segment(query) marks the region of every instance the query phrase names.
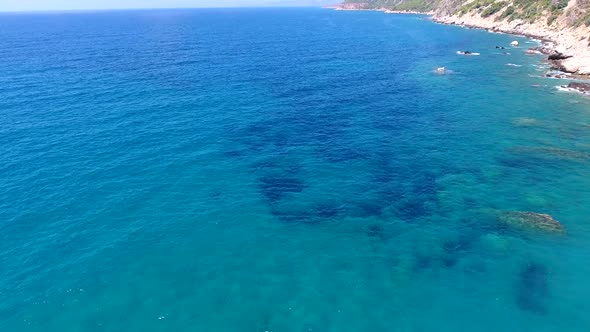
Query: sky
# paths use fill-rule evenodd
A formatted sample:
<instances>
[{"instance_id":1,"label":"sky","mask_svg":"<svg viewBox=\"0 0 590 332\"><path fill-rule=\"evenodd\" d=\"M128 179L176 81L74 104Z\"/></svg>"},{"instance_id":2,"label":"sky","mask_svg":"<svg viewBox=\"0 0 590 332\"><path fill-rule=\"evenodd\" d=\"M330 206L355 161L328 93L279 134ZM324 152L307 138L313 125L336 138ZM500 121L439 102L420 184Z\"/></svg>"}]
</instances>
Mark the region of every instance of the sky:
<instances>
[{"instance_id":1,"label":"sky","mask_svg":"<svg viewBox=\"0 0 590 332\"><path fill-rule=\"evenodd\" d=\"M61 10L80 10L103 9L119 9L142 8L181 8L204 7L245 7L268 6L318 6L341 2L338 0L0 0L0 11L28 11Z\"/></svg>"}]
</instances>

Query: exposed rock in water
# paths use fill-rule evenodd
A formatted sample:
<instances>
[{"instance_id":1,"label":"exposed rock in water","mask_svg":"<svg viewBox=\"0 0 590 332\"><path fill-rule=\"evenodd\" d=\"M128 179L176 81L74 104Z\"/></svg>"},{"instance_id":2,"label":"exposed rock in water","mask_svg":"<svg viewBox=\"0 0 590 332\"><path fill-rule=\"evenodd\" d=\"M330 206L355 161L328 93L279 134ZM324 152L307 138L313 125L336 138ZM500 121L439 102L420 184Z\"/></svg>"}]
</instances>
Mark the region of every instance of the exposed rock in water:
<instances>
[{"instance_id":1,"label":"exposed rock in water","mask_svg":"<svg viewBox=\"0 0 590 332\"><path fill-rule=\"evenodd\" d=\"M529 263L520 273L516 291L516 303L520 309L537 314L545 314L547 311L546 306L546 302L549 295L548 272L544 265L537 263Z\"/></svg>"},{"instance_id":2,"label":"exposed rock in water","mask_svg":"<svg viewBox=\"0 0 590 332\"><path fill-rule=\"evenodd\" d=\"M506 225L515 229L521 230L538 231L557 234L563 234L565 231L563 225L554 219L550 215L531 212L508 211L506 212L501 212L498 216L498 221Z\"/></svg>"},{"instance_id":3,"label":"exposed rock in water","mask_svg":"<svg viewBox=\"0 0 590 332\"><path fill-rule=\"evenodd\" d=\"M530 48L525 51L525 54L530 55L534 55L543 54L543 53L535 48Z\"/></svg>"},{"instance_id":4,"label":"exposed rock in water","mask_svg":"<svg viewBox=\"0 0 590 332\"><path fill-rule=\"evenodd\" d=\"M541 45L543 46L534 47L530 48L525 51L525 53L530 54L543 54L548 55L553 53L553 49L552 46L546 45Z\"/></svg>"},{"instance_id":5,"label":"exposed rock in water","mask_svg":"<svg viewBox=\"0 0 590 332\"><path fill-rule=\"evenodd\" d=\"M571 74L560 71L557 71L553 70L545 74L545 77L549 78L564 79L569 79L571 78Z\"/></svg>"},{"instance_id":6,"label":"exposed rock in water","mask_svg":"<svg viewBox=\"0 0 590 332\"><path fill-rule=\"evenodd\" d=\"M590 94L590 83L571 82L568 85L562 86L562 88L567 89L574 90L581 93L586 94Z\"/></svg>"}]
</instances>

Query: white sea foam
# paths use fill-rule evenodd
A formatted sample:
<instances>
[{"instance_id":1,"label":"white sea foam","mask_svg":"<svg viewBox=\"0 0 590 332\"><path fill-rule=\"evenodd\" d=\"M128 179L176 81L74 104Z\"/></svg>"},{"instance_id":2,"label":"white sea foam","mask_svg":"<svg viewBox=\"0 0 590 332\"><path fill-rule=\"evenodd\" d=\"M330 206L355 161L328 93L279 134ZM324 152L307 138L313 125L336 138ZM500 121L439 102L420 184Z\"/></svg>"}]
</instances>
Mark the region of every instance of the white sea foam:
<instances>
[{"instance_id":1,"label":"white sea foam","mask_svg":"<svg viewBox=\"0 0 590 332\"><path fill-rule=\"evenodd\" d=\"M586 94L576 89L570 88L566 86L562 85L558 86L556 86L556 88L558 91L571 93Z\"/></svg>"}]
</instances>

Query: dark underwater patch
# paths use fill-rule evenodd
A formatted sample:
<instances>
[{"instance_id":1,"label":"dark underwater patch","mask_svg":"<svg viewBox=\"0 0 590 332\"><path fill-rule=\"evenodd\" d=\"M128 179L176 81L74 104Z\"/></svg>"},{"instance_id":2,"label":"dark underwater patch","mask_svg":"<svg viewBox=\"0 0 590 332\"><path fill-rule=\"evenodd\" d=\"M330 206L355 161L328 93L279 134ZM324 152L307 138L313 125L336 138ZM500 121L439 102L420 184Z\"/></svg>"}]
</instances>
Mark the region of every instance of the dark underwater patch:
<instances>
[{"instance_id":1,"label":"dark underwater patch","mask_svg":"<svg viewBox=\"0 0 590 332\"><path fill-rule=\"evenodd\" d=\"M447 257L443 257L442 262L444 267L447 268L451 268L453 267L457 264L458 260L456 257L452 257L446 256Z\"/></svg>"},{"instance_id":2,"label":"dark underwater patch","mask_svg":"<svg viewBox=\"0 0 590 332\"><path fill-rule=\"evenodd\" d=\"M414 258L413 271L414 273L418 273L422 272L426 270L432 269L433 265L434 265L434 261L432 257L421 254L416 254Z\"/></svg>"},{"instance_id":3,"label":"dark underwater patch","mask_svg":"<svg viewBox=\"0 0 590 332\"><path fill-rule=\"evenodd\" d=\"M500 164L505 167L519 169L523 169L532 168L540 166L539 163L530 158L526 158L513 156L503 156L496 159Z\"/></svg>"},{"instance_id":4,"label":"dark underwater patch","mask_svg":"<svg viewBox=\"0 0 590 332\"><path fill-rule=\"evenodd\" d=\"M384 185L378 192L378 194L381 200L389 204L390 204L401 199L405 196L404 192L398 187L394 184L389 184L391 185Z\"/></svg>"},{"instance_id":5,"label":"dark underwater patch","mask_svg":"<svg viewBox=\"0 0 590 332\"><path fill-rule=\"evenodd\" d=\"M264 313L257 323L257 325L256 332L261 332L270 331L271 329L271 321L272 315L268 312L264 312Z\"/></svg>"},{"instance_id":6,"label":"dark underwater patch","mask_svg":"<svg viewBox=\"0 0 590 332\"><path fill-rule=\"evenodd\" d=\"M550 167L566 167L570 166L572 162L588 162L590 159L590 154L585 153L572 150L568 150L553 148L519 147L514 147L509 149L500 156L496 158L500 164L506 167L518 169L532 169Z\"/></svg>"},{"instance_id":7,"label":"dark underwater patch","mask_svg":"<svg viewBox=\"0 0 590 332\"><path fill-rule=\"evenodd\" d=\"M373 182L377 185L384 185L388 184L396 179L396 175L399 173L395 171L393 165L394 154L388 151L383 150L376 153L372 161L372 178Z\"/></svg>"},{"instance_id":8,"label":"dark underwater patch","mask_svg":"<svg viewBox=\"0 0 590 332\"><path fill-rule=\"evenodd\" d=\"M396 210L396 215L402 220L408 222L412 222L431 215L433 211L428 207L435 205L438 199L437 195L438 191L438 187L436 183L436 176L428 173L423 174L412 172L407 174L398 174L397 178L404 183L398 183L390 184L382 190L382 197L390 202L394 203Z\"/></svg>"},{"instance_id":9,"label":"dark underwater patch","mask_svg":"<svg viewBox=\"0 0 590 332\"><path fill-rule=\"evenodd\" d=\"M413 194L417 196L422 197L427 200L433 200L433 197L436 197L438 190L436 182L436 177L430 174L426 174L418 177L413 183Z\"/></svg>"},{"instance_id":10,"label":"dark underwater patch","mask_svg":"<svg viewBox=\"0 0 590 332\"><path fill-rule=\"evenodd\" d=\"M295 223L312 224L317 222L317 219L313 218L313 215L309 211L299 210L285 210L277 208L271 209L271 214L282 222L289 223Z\"/></svg>"},{"instance_id":11,"label":"dark underwater patch","mask_svg":"<svg viewBox=\"0 0 590 332\"><path fill-rule=\"evenodd\" d=\"M478 206L478 202L474 198L468 197L464 197L463 199L463 203L465 207L470 208L472 209L477 207Z\"/></svg>"},{"instance_id":12,"label":"dark underwater patch","mask_svg":"<svg viewBox=\"0 0 590 332\"><path fill-rule=\"evenodd\" d=\"M372 238L384 240L385 238L385 229L383 225L377 224L372 224L374 225L369 225L366 232L367 236L371 237Z\"/></svg>"},{"instance_id":13,"label":"dark underwater patch","mask_svg":"<svg viewBox=\"0 0 590 332\"><path fill-rule=\"evenodd\" d=\"M267 201L274 203L282 199L288 194L302 192L306 185L298 178L287 175L266 175L259 178L259 186L261 192Z\"/></svg>"},{"instance_id":14,"label":"dark underwater patch","mask_svg":"<svg viewBox=\"0 0 590 332\"><path fill-rule=\"evenodd\" d=\"M378 185L387 185L395 180L395 174L391 171L390 171L383 169L384 170L375 171L372 178L373 182L377 184Z\"/></svg>"},{"instance_id":15,"label":"dark underwater patch","mask_svg":"<svg viewBox=\"0 0 590 332\"><path fill-rule=\"evenodd\" d=\"M508 228L505 224L499 223L497 220L497 214L494 212L488 212L474 211L476 212L471 212L469 216L462 217L460 221L461 227L464 230L469 230L472 242L481 236L489 233L500 234L504 234Z\"/></svg>"},{"instance_id":16,"label":"dark underwater patch","mask_svg":"<svg viewBox=\"0 0 590 332\"><path fill-rule=\"evenodd\" d=\"M516 303L521 310L527 311L536 314L543 315L547 313L546 305L549 294L549 289L548 272L545 266L539 263L535 263L534 262L526 265L519 274L519 278L517 284L515 297Z\"/></svg>"},{"instance_id":17,"label":"dark underwater patch","mask_svg":"<svg viewBox=\"0 0 590 332\"><path fill-rule=\"evenodd\" d=\"M291 147L303 144L307 141L304 135L297 134L304 129L297 129L297 125L290 120L279 117L272 120L264 121L253 124L240 131L236 136L236 141L244 145L252 152L259 152L264 151L277 155L286 155Z\"/></svg>"},{"instance_id":18,"label":"dark underwater patch","mask_svg":"<svg viewBox=\"0 0 590 332\"><path fill-rule=\"evenodd\" d=\"M225 157L234 158L239 158L244 156L245 154L245 152L241 150L226 150L228 151L224 151L223 154Z\"/></svg>"},{"instance_id":19,"label":"dark underwater patch","mask_svg":"<svg viewBox=\"0 0 590 332\"><path fill-rule=\"evenodd\" d=\"M268 159L262 160L255 162L250 165L250 169L253 171L259 171L269 173L278 173L293 176L295 176L301 169L299 165L291 163L285 163L285 161L276 159Z\"/></svg>"},{"instance_id":20,"label":"dark underwater patch","mask_svg":"<svg viewBox=\"0 0 590 332\"><path fill-rule=\"evenodd\" d=\"M326 221L333 220L343 213L343 206L328 202L322 202L310 207L305 207L291 208L288 203L286 204L277 204L272 207L271 214L283 222L290 223L315 224Z\"/></svg>"},{"instance_id":21,"label":"dark underwater patch","mask_svg":"<svg viewBox=\"0 0 590 332\"><path fill-rule=\"evenodd\" d=\"M377 202L365 201L367 202L360 201L362 202L355 202L355 216L360 217L379 217L383 215L384 206Z\"/></svg>"},{"instance_id":22,"label":"dark underwater patch","mask_svg":"<svg viewBox=\"0 0 590 332\"><path fill-rule=\"evenodd\" d=\"M318 155L325 160L332 163L339 163L358 160L362 160L367 158L366 154L360 151L355 150L350 148L332 147L327 145L323 145L317 149Z\"/></svg>"},{"instance_id":23,"label":"dark underwater patch","mask_svg":"<svg viewBox=\"0 0 590 332\"><path fill-rule=\"evenodd\" d=\"M446 254L453 255L462 254L470 252L473 244L471 239L467 238L465 235L456 239L450 239L446 240L443 244L443 249Z\"/></svg>"},{"instance_id":24,"label":"dark underwater patch","mask_svg":"<svg viewBox=\"0 0 590 332\"><path fill-rule=\"evenodd\" d=\"M444 253L442 258L442 262L443 266L447 268L451 268L455 266L460 259L465 255L471 252L473 245L474 239L470 237L466 236L461 236L457 238L449 239L445 240L442 246Z\"/></svg>"},{"instance_id":25,"label":"dark underwater patch","mask_svg":"<svg viewBox=\"0 0 590 332\"><path fill-rule=\"evenodd\" d=\"M314 214L319 218L326 219L330 219L338 216L343 210L343 206L338 204L330 203L320 203L315 206L314 210Z\"/></svg>"},{"instance_id":26,"label":"dark underwater patch","mask_svg":"<svg viewBox=\"0 0 590 332\"><path fill-rule=\"evenodd\" d=\"M417 199L416 197L412 199L408 199L401 201L396 204L396 215L402 220L408 222L412 222L418 219L426 216L430 214L430 211L424 206L424 202Z\"/></svg>"},{"instance_id":27,"label":"dark underwater patch","mask_svg":"<svg viewBox=\"0 0 590 332\"><path fill-rule=\"evenodd\" d=\"M582 151L572 150L549 146L517 146L509 149L509 152L516 155L522 155L530 159L562 161L580 161L582 162L590 160L590 154Z\"/></svg>"}]
</instances>

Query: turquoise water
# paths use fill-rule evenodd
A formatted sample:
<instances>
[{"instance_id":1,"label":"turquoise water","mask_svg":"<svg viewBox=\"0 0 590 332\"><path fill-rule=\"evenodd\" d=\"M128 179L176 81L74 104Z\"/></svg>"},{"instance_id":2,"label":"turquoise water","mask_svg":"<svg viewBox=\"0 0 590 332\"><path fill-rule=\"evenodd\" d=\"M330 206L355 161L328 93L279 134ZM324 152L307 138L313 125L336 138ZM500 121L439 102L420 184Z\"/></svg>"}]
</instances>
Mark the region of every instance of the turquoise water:
<instances>
[{"instance_id":1,"label":"turquoise water","mask_svg":"<svg viewBox=\"0 0 590 332\"><path fill-rule=\"evenodd\" d=\"M9 331L589 331L590 265L590 101L556 91L559 81L542 78L541 58L525 56L526 39L434 24L420 16L307 9L229 9L1 15L0 28L0 330ZM529 211L550 214L566 227L566 236L516 231L496 222L497 211ZM524 47L503 55L494 46L506 46L516 38ZM477 57L457 56L457 49L482 53ZM444 76L431 72L442 65L453 72Z\"/></svg>"}]
</instances>

